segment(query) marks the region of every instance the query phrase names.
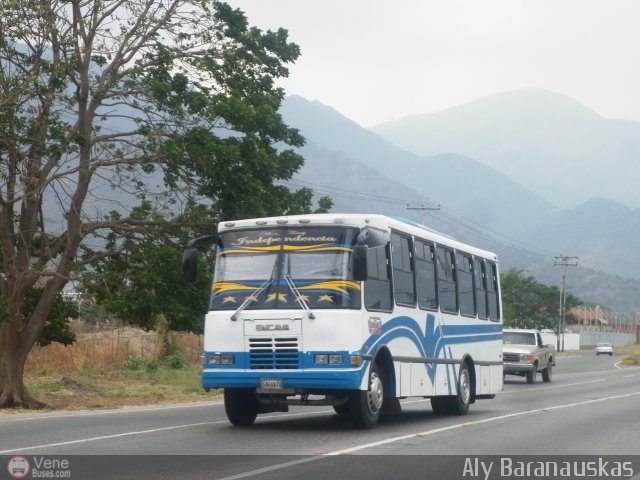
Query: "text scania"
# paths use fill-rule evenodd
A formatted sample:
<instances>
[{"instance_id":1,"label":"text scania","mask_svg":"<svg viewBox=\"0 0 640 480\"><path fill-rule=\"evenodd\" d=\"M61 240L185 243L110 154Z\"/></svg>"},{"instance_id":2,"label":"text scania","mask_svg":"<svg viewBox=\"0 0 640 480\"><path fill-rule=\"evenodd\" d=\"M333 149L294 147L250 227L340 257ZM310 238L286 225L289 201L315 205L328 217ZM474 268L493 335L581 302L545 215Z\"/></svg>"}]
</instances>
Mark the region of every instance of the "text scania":
<instances>
[{"instance_id":1,"label":"text scania","mask_svg":"<svg viewBox=\"0 0 640 480\"><path fill-rule=\"evenodd\" d=\"M627 462L607 461L600 458L596 461L560 461L556 462L550 461L535 461L527 462L515 461L509 458L501 458L501 476L510 478L529 477L573 477L590 477L605 478L609 477L613 478L630 477L634 476L634 471L632 462Z\"/></svg>"},{"instance_id":2,"label":"text scania","mask_svg":"<svg viewBox=\"0 0 640 480\"><path fill-rule=\"evenodd\" d=\"M260 325L256 325L256 331L285 331L290 330L290 326L287 324L258 324Z\"/></svg>"}]
</instances>

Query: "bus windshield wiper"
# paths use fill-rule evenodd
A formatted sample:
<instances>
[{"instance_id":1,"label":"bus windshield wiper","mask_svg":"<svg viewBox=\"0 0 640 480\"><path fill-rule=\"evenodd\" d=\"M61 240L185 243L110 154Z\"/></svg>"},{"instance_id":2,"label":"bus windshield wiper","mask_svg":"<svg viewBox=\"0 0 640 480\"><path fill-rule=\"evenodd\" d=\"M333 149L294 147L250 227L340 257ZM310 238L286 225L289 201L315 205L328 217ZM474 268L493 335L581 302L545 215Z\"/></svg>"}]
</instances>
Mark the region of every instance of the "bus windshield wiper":
<instances>
[{"instance_id":1,"label":"bus windshield wiper","mask_svg":"<svg viewBox=\"0 0 640 480\"><path fill-rule=\"evenodd\" d=\"M289 274L285 274L285 279L290 289L295 293L297 301L301 307L306 313L309 319L315 319L315 316L302 296L300 292L294 284Z\"/></svg>"},{"instance_id":2,"label":"bus windshield wiper","mask_svg":"<svg viewBox=\"0 0 640 480\"><path fill-rule=\"evenodd\" d=\"M243 303L237 309L230 317L232 321L236 321L238 318L238 316L249 304L258 300L260 296L273 281L273 276L272 276L259 286L252 295L247 296Z\"/></svg>"}]
</instances>

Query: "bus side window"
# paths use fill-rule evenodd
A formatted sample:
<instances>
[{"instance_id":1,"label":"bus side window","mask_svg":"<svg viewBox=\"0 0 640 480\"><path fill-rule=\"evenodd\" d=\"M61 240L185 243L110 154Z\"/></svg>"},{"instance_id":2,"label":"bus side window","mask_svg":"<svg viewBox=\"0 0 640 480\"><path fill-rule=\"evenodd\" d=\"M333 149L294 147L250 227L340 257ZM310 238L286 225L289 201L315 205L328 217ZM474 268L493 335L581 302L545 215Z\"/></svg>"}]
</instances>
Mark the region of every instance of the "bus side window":
<instances>
[{"instance_id":1,"label":"bus side window","mask_svg":"<svg viewBox=\"0 0 640 480\"><path fill-rule=\"evenodd\" d=\"M487 289L488 304L489 318L493 321L499 321L500 317L498 297L499 299L497 268L495 264L491 262L487 262L487 270L488 274Z\"/></svg>"},{"instance_id":2,"label":"bus side window","mask_svg":"<svg viewBox=\"0 0 640 480\"><path fill-rule=\"evenodd\" d=\"M385 245L381 247L369 248L367 252L368 278L364 283L364 297L365 307L367 310L388 311L392 311L392 298L391 281L389 273L388 249Z\"/></svg>"},{"instance_id":3,"label":"bus side window","mask_svg":"<svg viewBox=\"0 0 640 480\"><path fill-rule=\"evenodd\" d=\"M409 238L393 233L391 235L392 256L391 254L393 269L393 282L395 299L397 304L408 306L415 306L416 299L413 269L411 254L411 241Z\"/></svg>"},{"instance_id":4,"label":"bus side window","mask_svg":"<svg viewBox=\"0 0 640 480\"><path fill-rule=\"evenodd\" d=\"M461 314L467 316L476 316L476 311L474 297L473 274L473 266L471 256L464 254L460 252L456 252L456 268L458 284L458 300Z\"/></svg>"},{"instance_id":5,"label":"bus side window","mask_svg":"<svg viewBox=\"0 0 640 480\"><path fill-rule=\"evenodd\" d=\"M457 313L458 309L456 287L456 282L455 261L453 251L437 245L436 249L438 280L438 293L441 310L452 313Z\"/></svg>"},{"instance_id":6,"label":"bus side window","mask_svg":"<svg viewBox=\"0 0 640 480\"><path fill-rule=\"evenodd\" d=\"M487 282L486 267L483 259L475 258L474 263L475 291L475 295L478 313L478 317L482 319L488 319L487 302Z\"/></svg>"},{"instance_id":7,"label":"bus side window","mask_svg":"<svg viewBox=\"0 0 640 480\"><path fill-rule=\"evenodd\" d=\"M419 307L423 309L430 309L434 310L438 308L437 292L436 285L435 254L435 250L433 244L427 244L421 241L417 240L415 244L415 263L418 303Z\"/></svg>"}]
</instances>

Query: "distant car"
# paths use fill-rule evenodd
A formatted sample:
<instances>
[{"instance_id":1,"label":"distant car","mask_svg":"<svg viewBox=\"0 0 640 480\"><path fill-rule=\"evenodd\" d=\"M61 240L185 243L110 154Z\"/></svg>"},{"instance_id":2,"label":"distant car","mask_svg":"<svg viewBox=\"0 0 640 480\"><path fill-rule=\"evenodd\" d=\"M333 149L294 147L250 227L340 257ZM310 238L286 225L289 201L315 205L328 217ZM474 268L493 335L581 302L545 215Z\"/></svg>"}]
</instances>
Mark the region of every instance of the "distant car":
<instances>
[{"instance_id":1,"label":"distant car","mask_svg":"<svg viewBox=\"0 0 640 480\"><path fill-rule=\"evenodd\" d=\"M613 355L613 349L611 343L601 342L599 343L598 343L595 349L597 355L603 354L607 354L611 356Z\"/></svg>"}]
</instances>

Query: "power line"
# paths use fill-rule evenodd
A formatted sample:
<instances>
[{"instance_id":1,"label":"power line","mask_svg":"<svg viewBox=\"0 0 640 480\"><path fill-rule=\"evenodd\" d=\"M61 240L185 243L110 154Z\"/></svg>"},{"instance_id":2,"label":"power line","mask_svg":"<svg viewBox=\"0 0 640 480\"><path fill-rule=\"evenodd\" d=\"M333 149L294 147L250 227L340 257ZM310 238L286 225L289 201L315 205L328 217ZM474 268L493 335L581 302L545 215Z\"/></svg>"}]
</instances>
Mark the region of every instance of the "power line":
<instances>
[{"instance_id":1,"label":"power line","mask_svg":"<svg viewBox=\"0 0 640 480\"><path fill-rule=\"evenodd\" d=\"M407 210L416 210L421 212L421 224L426 226L425 221L425 217L427 212L432 211L437 211L441 209L440 205L439 204L435 207L426 207L423 202L420 206L415 206L413 207L408 204L406 205Z\"/></svg>"},{"instance_id":2,"label":"power line","mask_svg":"<svg viewBox=\"0 0 640 480\"><path fill-rule=\"evenodd\" d=\"M448 212L456 218L450 218L440 215L433 215L436 219L455 228L462 226L472 232L489 241L498 241L513 248L530 251L542 255L553 255L558 253L528 244L509 236L486 227L474 220L466 217L452 209L438 204L439 209L444 215ZM407 205L413 203L419 203L414 200L391 197L339 188L309 181L293 180L289 180L287 183L297 187L311 187L317 192L353 200L364 200L376 203L388 204L390 203ZM320 187L322 190L315 187Z\"/></svg>"}]
</instances>

